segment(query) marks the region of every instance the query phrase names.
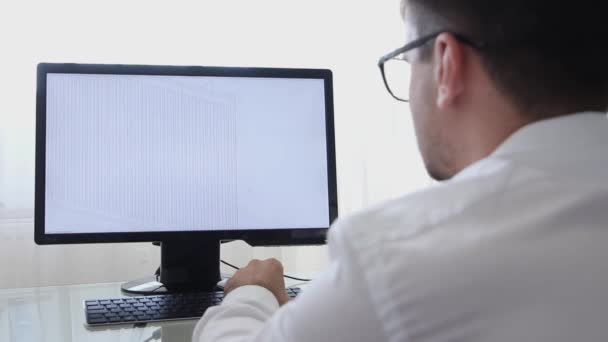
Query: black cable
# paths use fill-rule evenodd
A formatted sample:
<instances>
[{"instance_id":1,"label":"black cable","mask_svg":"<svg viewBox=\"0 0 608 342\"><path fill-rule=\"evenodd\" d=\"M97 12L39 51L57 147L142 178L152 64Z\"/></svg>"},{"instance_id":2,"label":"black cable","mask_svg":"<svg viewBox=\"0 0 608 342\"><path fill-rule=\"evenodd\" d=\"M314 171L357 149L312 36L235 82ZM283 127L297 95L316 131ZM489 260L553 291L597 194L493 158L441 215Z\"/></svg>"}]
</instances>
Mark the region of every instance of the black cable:
<instances>
[{"instance_id":1,"label":"black cable","mask_svg":"<svg viewBox=\"0 0 608 342\"><path fill-rule=\"evenodd\" d=\"M234 269L239 270L240 268L223 260L220 260L220 262Z\"/></svg>"},{"instance_id":2,"label":"black cable","mask_svg":"<svg viewBox=\"0 0 608 342\"><path fill-rule=\"evenodd\" d=\"M304 282L308 282L312 281L312 279L308 279L295 277L287 275L284 274L283 277L290 279ZM220 260L220 262L228 266L237 270L241 269L240 268L223 260Z\"/></svg>"},{"instance_id":3,"label":"black cable","mask_svg":"<svg viewBox=\"0 0 608 342\"><path fill-rule=\"evenodd\" d=\"M308 282L313 280L311 279L301 278L289 276L285 274L283 274L283 277L290 279L291 279L299 281L303 281Z\"/></svg>"},{"instance_id":4,"label":"black cable","mask_svg":"<svg viewBox=\"0 0 608 342\"><path fill-rule=\"evenodd\" d=\"M308 282L312 281L312 279L308 279L295 277L287 275L283 275L283 277L290 279L304 282Z\"/></svg>"}]
</instances>

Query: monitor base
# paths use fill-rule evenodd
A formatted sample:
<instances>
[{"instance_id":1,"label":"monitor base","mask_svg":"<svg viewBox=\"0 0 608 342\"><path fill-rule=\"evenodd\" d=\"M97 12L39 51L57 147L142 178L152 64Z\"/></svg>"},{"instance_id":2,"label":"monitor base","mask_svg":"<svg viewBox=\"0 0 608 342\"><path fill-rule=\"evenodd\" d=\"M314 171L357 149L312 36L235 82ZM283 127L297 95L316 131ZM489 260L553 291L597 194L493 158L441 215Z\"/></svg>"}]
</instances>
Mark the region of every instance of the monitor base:
<instances>
[{"instance_id":1,"label":"monitor base","mask_svg":"<svg viewBox=\"0 0 608 342\"><path fill-rule=\"evenodd\" d=\"M126 294L146 295L200 291L217 291L217 283L220 279L220 241L195 241L172 240L161 242L161 257L160 274L130 281L121 285L122 292Z\"/></svg>"}]
</instances>

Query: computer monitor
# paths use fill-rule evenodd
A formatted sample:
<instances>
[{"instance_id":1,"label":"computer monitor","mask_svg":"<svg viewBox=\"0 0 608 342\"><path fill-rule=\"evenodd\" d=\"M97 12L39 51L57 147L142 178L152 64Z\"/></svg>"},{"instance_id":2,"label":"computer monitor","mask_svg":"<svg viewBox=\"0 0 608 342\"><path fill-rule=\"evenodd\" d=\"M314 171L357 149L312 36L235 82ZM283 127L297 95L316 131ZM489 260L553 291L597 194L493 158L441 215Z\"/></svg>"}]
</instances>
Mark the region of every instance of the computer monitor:
<instances>
[{"instance_id":1,"label":"computer monitor","mask_svg":"<svg viewBox=\"0 0 608 342\"><path fill-rule=\"evenodd\" d=\"M35 241L39 244L138 242L161 242L160 282L168 290L211 290L219 279L219 242L240 239L255 245L324 244L327 230L338 214L337 201L332 82L330 70L305 69L67 64L40 63L38 67L37 82Z\"/></svg>"}]
</instances>

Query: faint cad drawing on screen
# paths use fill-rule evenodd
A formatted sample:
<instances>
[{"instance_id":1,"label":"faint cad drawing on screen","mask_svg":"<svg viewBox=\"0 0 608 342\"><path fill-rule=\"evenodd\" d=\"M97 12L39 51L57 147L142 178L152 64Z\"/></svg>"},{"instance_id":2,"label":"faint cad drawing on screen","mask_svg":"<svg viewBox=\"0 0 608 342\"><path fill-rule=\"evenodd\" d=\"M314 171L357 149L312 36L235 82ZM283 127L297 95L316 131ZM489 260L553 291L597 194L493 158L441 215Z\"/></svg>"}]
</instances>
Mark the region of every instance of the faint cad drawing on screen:
<instances>
[{"instance_id":1,"label":"faint cad drawing on screen","mask_svg":"<svg viewBox=\"0 0 608 342\"><path fill-rule=\"evenodd\" d=\"M247 229L326 226L328 218L326 158L324 136L323 103L311 103L311 97L322 95L322 84L308 82L292 83L289 92L281 81L200 77L106 75L48 74L47 85L46 208L45 212L46 230L50 233ZM294 208L286 207L288 201Z\"/></svg>"},{"instance_id":2,"label":"faint cad drawing on screen","mask_svg":"<svg viewBox=\"0 0 608 342\"><path fill-rule=\"evenodd\" d=\"M66 230L66 216L72 217L74 224L96 222L106 230L119 229L123 226L143 226L149 229L166 229L201 226L219 229L237 226L236 199L236 124L233 96L227 96L184 90L184 85L148 77L84 76L57 77L49 76L48 109L56 115L66 116L49 122L52 126L46 131L55 136L47 136L47 161L64 164L47 170L47 213L61 215L61 222Z\"/></svg>"}]
</instances>

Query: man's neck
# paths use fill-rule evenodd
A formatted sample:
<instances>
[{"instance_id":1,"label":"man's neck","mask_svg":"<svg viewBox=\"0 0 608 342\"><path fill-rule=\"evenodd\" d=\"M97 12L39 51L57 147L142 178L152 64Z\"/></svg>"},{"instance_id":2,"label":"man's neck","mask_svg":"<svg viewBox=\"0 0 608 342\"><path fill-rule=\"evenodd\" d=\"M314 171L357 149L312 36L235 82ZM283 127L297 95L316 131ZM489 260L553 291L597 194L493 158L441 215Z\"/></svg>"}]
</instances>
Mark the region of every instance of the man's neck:
<instances>
[{"instance_id":1,"label":"man's neck","mask_svg":"<svg viewBox=\"0 0 608 342\"><path fill-rule=\"evenodd\" d=\"M467 125L462 135L464 144L463 148L458 149L460 155L456 161L455 174L467 167L489 156L505 141L518 130L535 121L538 121L525 116L513 113L495 113L491 114L486 114L483 120L473 120Z\"/></svg>"}]
</instances>

